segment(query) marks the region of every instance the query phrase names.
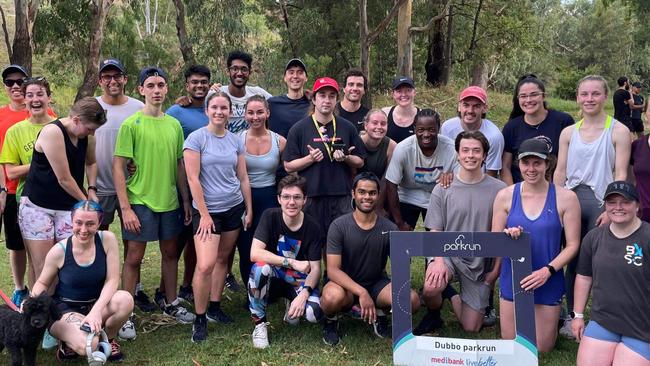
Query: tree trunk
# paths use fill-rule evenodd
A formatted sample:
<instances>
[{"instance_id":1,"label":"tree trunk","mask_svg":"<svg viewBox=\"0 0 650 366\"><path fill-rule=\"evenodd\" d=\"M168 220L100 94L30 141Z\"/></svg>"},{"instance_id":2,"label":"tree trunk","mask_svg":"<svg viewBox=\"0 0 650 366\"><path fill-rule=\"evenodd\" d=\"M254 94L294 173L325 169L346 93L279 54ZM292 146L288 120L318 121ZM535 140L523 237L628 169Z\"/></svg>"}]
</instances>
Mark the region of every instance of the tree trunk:
<instances>
[{"instance_id":1,"label":"tree trunk","mask_svg":"<svg viewBox=\"0 0 650 366\"><path fill-rule=\"evenodd\" d=\"M397 30L398 35L397 44L398 57L397 58L397 74L400 75L412 77L412 48L410 32L412 13L412 0L406 0L400 8L398 13Z\"/></svg>"},{"instance_id":2,"label":"tree trunk","mask_svg":"<svg viewBox=\"0 0 650 366\"><path fill-rule=\"evenodd\" d=\"M4 10L1 5L0 8L0 14L2 18L2 26L4 38L8 56L8 60L9 59L11 63L12 58L13 60L13 55L10 38L7 27L6 18Z\"/></svg>"},{"instance_id":3,"label":"tree trunk","mask_svg":"<svg viewBox=\"0 0 650 366\"><path fill-rule=\"evenodd\" d=\"M425 64L426 78L427 82L435 86L447 85L450 79L451 67L451 50L452 26L451 8L448 8L443 18L437 19L429 33L427 60ZM437 0L434 0L432 5L437 9L441 2Z\"/></svg>"},{"instance_id":4,"label":"tree trunk","mask_svg":"<svg viewBox=\"0 0 650 366\"><path fill-rule=\"evenodd\" d=\"M175 6L176 12L176 23L177 35L179 39L180 46L180 50L182 54L183 59L186 65L192 65L196 63L195 59L195 55L191 43L188 39L187 34L185 19L185 8L182 0L173 0Z\"/></svg>"},{"instance_id":5,"label":"tree trunk","mask_svg":"<svg viewBox=\"0 0 650 366\"><path fill-rule=\"evenodd\" d=\"M291 51L292 57L295 58L299 57L299 48L296 42L296 37L292 37L292 32L290 26L288 9L287 8L286 0L278 0L281 9L283 21L287 32L287 40L289 44Z\"/></svg>"},{"instance_id":6,"label":"tree trunk","mask_svg":"<svg viewBox=\"0 0 650 366\"><path fill-rule=\"evenodd\" d=\"M17 64L23 66L31 75L32 64L33 46L31 28L29 15L30 3L28 0L14 0L15 8L15 32L12 49L13 49L13 54L10 60L11 64Z\"/></svg>"},{"instance_id":7,"label":"tree trunk","mask_svg":"<svg viewBox=\"0 0 650 366\"><path fill-rule=\"evenodd\" d=\"M488 79L488 65L483 58L477 58L474 63L472 71L472 78L471 85L479 86L484 89L487 89Z\"/></svg>"},{"instance_id":8,"label":"tree trunk","mask_svg":"<svg viewBox=\"0 0 650 366\"><path fill-rule=\"evenodd\" d=\"M370 44L368 40L367 4L367 0L359 0L359 33L360 55L360 64L361 70L366 77L367 80L370 80ZM372 98L371 93L365 93L362 104L368 108L372 108Z\"/></svg>"},{"instance_id":9,"label":"tree trunk","mask_svg":"<svg viewBox=\"0 0 650 366\"><path fill-rule=\"evenodd\" d=\"M84 97L93 95L98 84L98 68L99 58L102 42L106 17L114 0L93 0L91 4L93 19L92 18L89 46L89 51L83 83L78 90L75 100L76 101Z\"/></svg>"}]
</instances>

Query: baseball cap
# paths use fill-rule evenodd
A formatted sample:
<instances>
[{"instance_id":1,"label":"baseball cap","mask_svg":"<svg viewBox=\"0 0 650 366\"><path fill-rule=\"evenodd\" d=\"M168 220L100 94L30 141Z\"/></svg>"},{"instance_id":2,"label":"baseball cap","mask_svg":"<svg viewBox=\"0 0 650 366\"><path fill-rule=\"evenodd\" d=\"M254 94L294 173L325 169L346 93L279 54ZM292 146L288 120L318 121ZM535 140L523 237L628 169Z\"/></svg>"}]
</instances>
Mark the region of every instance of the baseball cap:
<instances>
[{"instance_id":1,"label":"baseball cap","mask_svg":"<svg viewBox=\"0 0 650 366\"><path fill-rule=\"evenodd\" d=\"M338 94L339 90L339 87L337 81L329 77L323 77L321 78L317 78L314 83L312 90L313 94L317 92L321 89L325 87L330 87L335 89Z\"/></svg>"},{"instance_id":2,"label":"baseball cap","mask_svg":"<svg viewBox=\"0 0 650 366\"><path fill-rule=\"evenodd\" d=\"M29 74L25 68L23 66L15 64L12 64L8 66L2 71L2 76L3 80L5 79L7 75L11 73L18 72L22 73L25 77L29 77Z\"/></svg>"},{"instance_id":3,"label":"baseball cap","mask_svg":"<svg viewBox=\"0 0 650 366\"><path fill-rule=\"evenodd\" d=\"M604 197L605 199L614 194L619 194L625 198L625 199L630 200L639 201L639 197L635 186L625 181L614 181L608 185Z\"/></svg>"},{"instance_id":4,"label":"baseball cap","mask_svg":"<svg viewBox=\"0 0 650 366\"><path fill-rule=\"evenodd\" d=\"M631 85L634 87L641 88L642 86L642 84L641 83L637 81L638 82L635 82Z\"/></svg>"},{"instance_id":5,"label":"baseball cap","mask_svg":"<svg viewBox=\"0 0 650 366\"><path fill-rule=\"evenodd\" d=\"M101 73L105 68L112 67L117 68L120 72L125 73L126 71L124 65L118 60L114 58L109 58L100 62L99 67L99 73Z\"/></svg>"},{"instance_id":6,"label":"baseball cap","mask_svg":"<svg viewBox=\"0 0 650 366\"><path fill-rule=\"evenodd\" d=\"M407 76L400 76L394 79L393 80L392 85L392 89L394 90L403 85L406 85L412 88L415 88L415 84L412 78L411 78Z\"/></svg>"},{"instance_id":7,"label":"baseball cap","mask_svg":"<svg viewBox=\"0 0 650 366\"><path fill-rule=\"evenodd\" d=\"M477 86L470 86L465 89L461 92L459 97L459 101L461 101L467 98L472 97L479 99L483 104L487 104L487 100L488 100L486 91L482 88Z\"/></svg>"},{"instance_id":8,"label":"baseball cap","mask_svg":"<svg viewBox=\"0 0 650 366\"><path fill-rule=\"evenodd\" d=\"M290 67L297 66L302 68L305 73L307 73L307 69L305 64L301 59L297 58L292 58L294 59L289 60L286 65L285 67L285 71L289 69Z\"/></svg>"},{"instance_id":9,"label":"baseball cap","mask_svg":"<svg viewBox=\"0 0 650 366\"><path fill-rule=\"evenodd\" d=\"M161 68L150 66L151 67L146 67L141 70L139 76L139 85L142 86L147 78L154 76L158 76L162 77L166 82L167 80L167 76Z\"/></svg>"},{"instance_id":10,"label":"baseball cap","mask_svg":"<svg viewBox=\"0 0 650 366\"><path fill-rule=\"evenodd\" d=\"M519 148L518 159L520 160L528 156L534 156L547 160L550 153L550 148L548 144L544 140L536 138L532 138L526 140L522 142Z\"/></svg>"}]
</instances>

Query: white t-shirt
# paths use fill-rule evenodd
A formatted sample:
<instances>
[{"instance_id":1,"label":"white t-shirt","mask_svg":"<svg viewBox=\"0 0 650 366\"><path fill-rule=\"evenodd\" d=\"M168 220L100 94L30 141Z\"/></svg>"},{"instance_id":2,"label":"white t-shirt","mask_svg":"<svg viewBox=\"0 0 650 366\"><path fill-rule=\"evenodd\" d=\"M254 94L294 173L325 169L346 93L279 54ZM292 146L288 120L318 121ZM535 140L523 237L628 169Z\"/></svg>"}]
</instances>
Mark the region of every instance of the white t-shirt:
<instances>
[{"instance_id":1,"label":"white t-shirt","mask_svg":"<svg viewBox=\"0 0 650 366\"><path fill-rule=\"evenodd\" d=\"M501 169L502 165L502 155L504 148L504 137L500 130L494 123L487 119L483 119L479 131L483 133L489 142L490 146L485 164L485 169L497 171ZM457 135L464 131L459 117L454 117L444 122L439 133L455 141Z\"/></svg>"},{"instance_id":2,"label":"white t-shirt","mask_svg":"<svg viewBox=\"0 0 650 366\"><path fill-rule=\"evenodd\" d=\"M271 98L273 96L260 86L245 86L245 95L242 97L235 97L230 94L228 89L228 85L224 85L219 89L223 92L229 95L231 100L232 106L231 116L229 118L227 129L231 132L238 134L249 128L248 123L244 120L245 108L245 104L249 98L255 95L260 95L267 99Z\"/></svg>"}]
</instances>

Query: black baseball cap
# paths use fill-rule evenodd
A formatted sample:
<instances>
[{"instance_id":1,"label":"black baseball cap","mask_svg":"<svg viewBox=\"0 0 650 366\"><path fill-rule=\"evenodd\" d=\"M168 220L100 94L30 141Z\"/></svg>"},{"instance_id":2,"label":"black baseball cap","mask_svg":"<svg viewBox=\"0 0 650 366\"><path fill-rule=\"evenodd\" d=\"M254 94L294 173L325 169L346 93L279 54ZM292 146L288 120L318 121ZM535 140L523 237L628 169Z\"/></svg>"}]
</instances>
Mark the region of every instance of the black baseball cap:
<instances>
[{"instance_id":1,"label":"black baseball cap","mask_svg":"<svg viewBox=\"0 0 650 366\"><path fill-rule=\"evenodd\" d=\"M305 73L307 73L307 69L305 64L301 59L297 58L292 58L294 59L289 60L286 65L285 68L285 72L291 67L296 66L301 67Z\"/></svg>"},{"instance_id":2,"label":"black baseball cap","mask_svg":"<svg viewBox=\"0 0 650 366\"><path fill-rule=\"evenodd\" d=\"M167 80L167 76L163 70L161 68L157 67L149 66L151 67L147 67L143 68L140 72L138 81L140 86L142 86L147 78L154 76L158 76L162 77L166 82Z\"/></svg>"},{"instance_id":3,"label":"black baseball cap","mask_svg":"<svg viewBox=\"0 0 650 366\"><path fill-rule=\"evenodd\" d=\"M614 181L608 185L605 193L604 198L607 199L610 195L618 194L624 197L625 199L630 200L639 201L639 197L635 186L625 181Z\"/></svg>"},{"instance_id":4,"label":"black baseball cap","mask_svg":"<svg viewBox=\"0 0 650 366\"><path fill-rule=\"evenodd\" d=\"M403 85L406 85L412 88L415 88L415 84L412 78L411 78L407 76L401 76L396 78L395 78L392 83L392 89L394 90Z\"/></svg>"},{"instance_id":5,"label":"black baseball cap","mask_svg":"<svg viewBox=\"0 0 650 366\"><path fill-rule=\"evenodd\" d=\"M17 72L22 73L25 77L29 77L29 73L27 71L23 66L15 64L12 64L8 66L2 71L2 79L4 80L8 74Z\"/></svg>"},{"instance_id":6,"label":"black baseball cap","mask_svg":"<svg viewBox=\"0 0 650 366\"><path fill-rule=\"evenodd\" d=\"M522 142L518 150L518 154L517 158L520 160L528 156L535 156L547 160L550 153L550 147L548 143L541 139L537 138L532 138L526 140Z\"/></svg>"},{"instance_id":7,"label":"black baseball cap","mask_svg":"<svg viewBox=\"0 0 650 366\"><path fill-rule=\"evenodd\" d=\"M121 72L125 74L126 70L123 64L118 60L114 58L108 58L100 62L99 67L99 73L101 73L105 68L112 67L116 68Z\"/></svg>"},{"instance_id":8,"label":"black baseball cap","mask_svg":"<svg viewBox=\"0 0 650 366\"><path fill-rule=\"evenodd\" d=\"M633 87L640 88L642 87L641 83L637 81L636 83L635 81L632 85Z\"/></svg>"}]
</instances>

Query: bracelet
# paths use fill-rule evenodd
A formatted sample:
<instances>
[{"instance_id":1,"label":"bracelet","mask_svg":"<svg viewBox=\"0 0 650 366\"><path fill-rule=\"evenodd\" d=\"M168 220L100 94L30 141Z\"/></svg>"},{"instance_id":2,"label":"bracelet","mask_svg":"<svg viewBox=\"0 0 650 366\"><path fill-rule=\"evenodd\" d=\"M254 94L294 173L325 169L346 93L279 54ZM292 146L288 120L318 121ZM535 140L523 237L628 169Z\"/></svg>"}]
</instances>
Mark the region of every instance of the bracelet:
<instances>
[{"instance_id":1,"label":"bracelet","mask_svg":"<svg viewBox=\"0 0 650 366\"><path fill-rule=\"evenodd\" d=\"M552 265L548 264L545 267L548 269L551 275L551 276L556 274L557 272L557 271Z\"/></svg>"},{"instance_id":2,"label":"bracelet","mask_svg":"<svg viewBox=\"0 0 650 366\"><path fill-rule=\"evenodd\" d=\"M91 185L87 187L87 189L88 191L93 190L96 192L97 192L97 187L93 185Z\"/></svg>"}]
</instances>

